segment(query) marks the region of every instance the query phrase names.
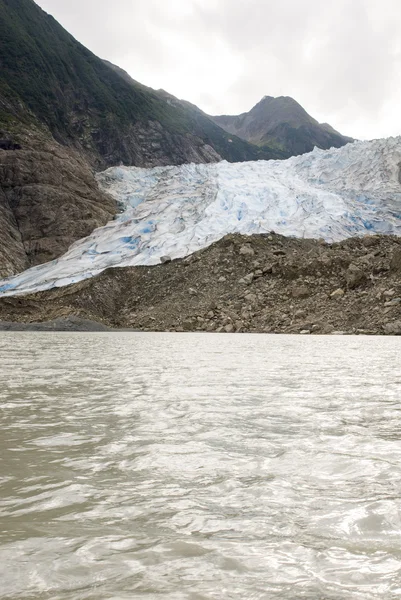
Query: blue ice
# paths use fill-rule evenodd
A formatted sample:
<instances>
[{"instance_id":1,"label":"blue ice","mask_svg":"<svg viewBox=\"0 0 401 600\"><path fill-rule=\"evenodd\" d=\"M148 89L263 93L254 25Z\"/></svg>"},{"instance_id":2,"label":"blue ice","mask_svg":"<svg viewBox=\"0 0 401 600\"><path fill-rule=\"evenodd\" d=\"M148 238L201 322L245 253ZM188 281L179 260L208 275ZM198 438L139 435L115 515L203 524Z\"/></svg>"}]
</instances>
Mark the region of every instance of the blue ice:
<instances>
[{"instance_id":1,"label":"blue ice","mask_svg":"<svg viewBox=\"0 0 401 600\"><path fill-rule=\"evenodd\" d=\"M248 235L274 230L286 236L324 238L328 241L337 241L353 235L388 232L401 235L401 187L398 179L399 163L401 159L401 137L365 142L356 142L339 149L319 150L283 161L259 161L244 163L226 163L156 167L152 169L122 167L112 168L97 175L100 187L113 196L123 212L105 226L97 229L89 236L77 242L59 259L0 281L0 295L23 294L86 279L109 267L158 264L163 254L176 258L186 256L220 239L230 231Z\"/></svg>"}]
</instances>

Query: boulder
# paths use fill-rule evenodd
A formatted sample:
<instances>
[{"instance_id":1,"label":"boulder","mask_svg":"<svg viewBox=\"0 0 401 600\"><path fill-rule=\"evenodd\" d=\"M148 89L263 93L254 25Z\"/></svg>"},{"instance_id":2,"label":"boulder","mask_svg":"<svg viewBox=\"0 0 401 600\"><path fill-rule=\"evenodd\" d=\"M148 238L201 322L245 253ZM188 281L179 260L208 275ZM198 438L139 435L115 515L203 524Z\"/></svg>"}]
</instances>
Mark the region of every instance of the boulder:
<instances>
[{"instance_id":1,"label":"boulder","mask_svg":"<svg viewBox=\"0 0 401 600\"><path fill-rule=\"evenodd\" d=\"M245 244L240 248L239 253L240 255L247 256L254 256L255 254L255 252L251 246L247 244Z\"/></svg>"},{"instance_id":2,"label":"boulder","mask_svg":"<svg viewBox=\"0 0 401 600\"><path fill-rule=\"evenodd\" d=\"M387 335L401 335L401 320L399 320L394 322L388 323L383 326L384 333Z\"/></svg>"},{"instance_id":3,"label":"boulder","mask_svg":"<svg viewBox=\"0 0 401 600\"><path fill-rule=\"evenodd\" d=\"M384 306L387 307L391 307L399 305L401 303L401 299L400 297L396 297L398 298L395 298L386 302L385 302Z\"/></svg>"},{"instance_id":4,"label":"boulder","mask_svg":"<svg viewBox=\"0 0 401 600\"><path fill-rule=\"evenodd\" d=\"M359 267L354 264L350 264L346 273L346 280L348 289L353 289L357 287L366 281L366 274Z\"/></svg>"},{"instance_id":5,"label":"boulder","mask_svg":"<svg viewBox=\"0 0 401 600\"><path fill-rule=\"evenodd\" d=\"M192 331L194 328L194 324L192 319L190 318L186 318L188 319L184 319L182 323L182 327L184 331Z\"/></svg>"},{"instance_id":6,"label":"boulder","mask_svg":"<svg viewBox=\"0 0 401 600\"><path fill-rule=\"evenodd\" d=\"M273 270L273 265L271 264L267 264L269 265L264 266L262 270L262 273L265 274L271 274Z\"/></svg>"},{"instance_id":7,"label":"boulder","mask_svg":"<svg viewBox=\"0 0 401 600\"><path fill-rule=\"evenodd\" d=\"M391 271L399 273L401 273L401 248L397 248L394 252L390 263L390 267Z\"/></svg>"},{"instance_id":8,"label":"boulder","mask_svg":"<svg viewBox=\"0 0 401 600\"><path fill-rule=\"evenodd\" d=\"M380 239L378 236L374 235L369 235L371 236L366 236L362 238L362 242L365 247L372 247L378 245L380 241Z\"/></svg>"},{"instance_id":9,"label":"boulder","mask_svg":"<svg viewBox=\"0 0 401 600\"><path fill-rule=\"evenodd\" d=\"M309 296L309 291L307 287L303 285L299 285L301 286L294 286L292 289L291 294L293 298L305 298Z\"/></svg>"},{"instance_id":10,"label":"boulder","mask_svg":"<svg viewBox=\"0 0 401 600\"><path fill-rule=\"evenodd\" d=\"M253 281L254 277L254 274L253 273L249 273L249 274L245 276L241 279L238 282L246 285L250 285Z\"/></svg>"}]
</instances>

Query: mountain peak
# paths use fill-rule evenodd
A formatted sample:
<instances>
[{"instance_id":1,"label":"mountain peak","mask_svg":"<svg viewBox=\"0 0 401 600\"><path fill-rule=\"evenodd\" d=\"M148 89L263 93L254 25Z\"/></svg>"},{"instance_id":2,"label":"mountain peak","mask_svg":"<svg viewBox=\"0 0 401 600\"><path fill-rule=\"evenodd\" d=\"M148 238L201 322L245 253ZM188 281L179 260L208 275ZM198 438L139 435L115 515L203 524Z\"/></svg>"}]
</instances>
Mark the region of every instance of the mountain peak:
<instances>
[{"instance_id":1,"label":"mountain peak","mask_svg":"<svg viewBox=\"0 0 401 600\"><path fill-rule=\"evenodd\" d=\"M228 116L228 115L212 117L215 122L228 132L250 142L260 146L269 145L288 153L288 156L312 151L315 146L324 149L332 147L340 147L353 140L340 134L328 124L321 124L309 114L296 100L289 96L282 96L276 97L265 95L249 112L236 116Z\"/></svg>"}]
</instances>

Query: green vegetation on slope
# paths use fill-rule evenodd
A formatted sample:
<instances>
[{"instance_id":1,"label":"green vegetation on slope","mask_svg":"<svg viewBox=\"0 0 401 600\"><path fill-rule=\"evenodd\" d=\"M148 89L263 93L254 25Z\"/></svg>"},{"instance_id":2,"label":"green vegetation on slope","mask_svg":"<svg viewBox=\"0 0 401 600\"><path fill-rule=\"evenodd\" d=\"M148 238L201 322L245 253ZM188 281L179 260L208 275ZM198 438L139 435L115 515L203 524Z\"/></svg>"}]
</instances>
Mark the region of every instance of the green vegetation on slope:
<instances>
[{"instance_id":1,"label":"green vegetation on slope","mask_svg":"<svg viewBox=\"0 0 401 600\"><path fill-rule=\"evenodd\" d=\"M170 103L157 92L135 82L130 82L74 39L54 18L44 12L31 0L0 0L0 111L0 119L5 123L11 111L24 119L35 117L49 128L54 137L61 143L80 145L87 150L106 159L106 163L114 164L119 161L134 164L138 146L130 138L133 127L151 122L158 122L169 135L194 135L216 150L222 157L230 161L263 158L282 158L283 154L268 148L260 149L224 131L199 110L184 103ZM32 113L28 117L26 108Z\"/></svg>"},{"instance_id":2,"label":"green vegetation on slope","mask_svg":"<svg viewBox=\"0 0 401 600\"><path fill-rule=\"evenodd\" d=\"M68 109L96 111L105 116L110 114L124 122L134 121L141 118L150 118L160 108L150 94L146 94L139 89L135 91L128 86L100 60L68 34L53 18L45 13L31 0L0 0L0 44L1 78L2 90L7 86L10 94L20 98L35 115L49 126L52 131L62 134L70 133L71 123L68 117Z\"/></svg>"}]
</instances>

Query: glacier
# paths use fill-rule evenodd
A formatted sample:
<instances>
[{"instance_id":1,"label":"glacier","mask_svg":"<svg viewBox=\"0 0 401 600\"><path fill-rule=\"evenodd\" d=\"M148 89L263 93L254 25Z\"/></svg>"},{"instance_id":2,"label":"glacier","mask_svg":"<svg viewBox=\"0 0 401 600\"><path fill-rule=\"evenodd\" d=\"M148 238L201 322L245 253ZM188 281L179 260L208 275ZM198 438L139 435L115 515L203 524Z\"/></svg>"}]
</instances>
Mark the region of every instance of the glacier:
<instances>
[{"instance_id":1,"label":"glacier","mask_svg":"<svg viewBox=\"0 0 401 600\"><path fill-rule=\"evenodd\" d=\"M321 150L316 148L313 152L281 161L262 161L238 163L188 164L147 169L134 167L113 167L97 175L99 186L114 197L121 211L112 221L76 243L61 257L0 281L0 296L23 294L64 286L93 276L110 267L159 264L163 254L174 258L184 257L218 240L227 234L236 232L247 235L273 231L287 236L321 238L331 242L350 237L376 233L401 235L401 137L353 142L339 149Z\"/></svg>"}]
</instances>

